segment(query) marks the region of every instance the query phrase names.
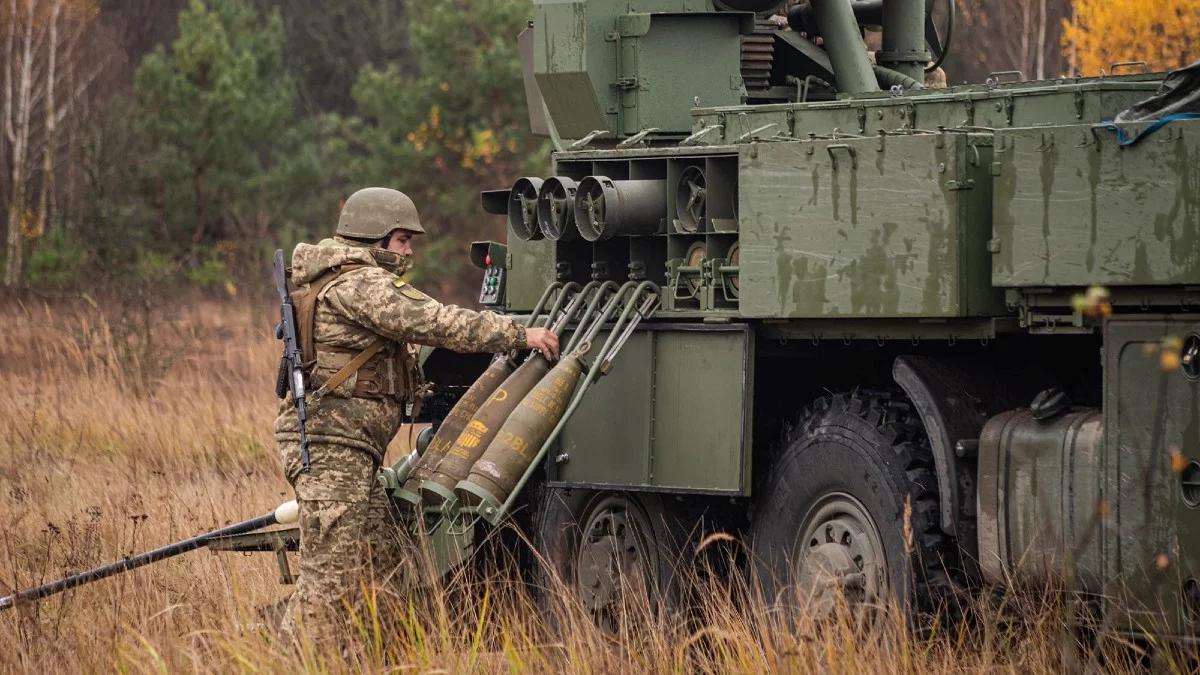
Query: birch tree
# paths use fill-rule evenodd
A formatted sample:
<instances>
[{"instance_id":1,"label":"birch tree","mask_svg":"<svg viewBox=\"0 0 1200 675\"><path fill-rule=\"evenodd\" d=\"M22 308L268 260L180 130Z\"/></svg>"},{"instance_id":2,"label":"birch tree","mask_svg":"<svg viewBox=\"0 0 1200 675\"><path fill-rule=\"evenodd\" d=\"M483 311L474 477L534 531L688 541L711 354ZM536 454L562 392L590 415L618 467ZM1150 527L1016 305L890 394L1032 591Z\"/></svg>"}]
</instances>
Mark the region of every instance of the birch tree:
<instances>
[{"instance_id":1,"label":"birch tree","mask_svg":"<svg viewBox=\"0 0 1200 675\"><path fill-rule=\"evenodd\" d=\"M1060 43L1063 19L1070 15L1070 0L1012 0L986 3L958 0L959 22L946 68L950 79L955 83L963 81L982 82L990 73L1002 71L1019 71L1029 79L1053 78L1066 74L1067 66Z\"/></svg>"},{"instance_id":2,"label":"birch tree","mask_svg":"<svg viewBox=\"0 0 1200 675\"><path fill-rule=\"evenodd\" d=\"M95 15L95 7L91 2L76 0L8 0L0 12L4 34L3 103L0 109L0 160L3 164L3 191L5 222L3 285L10 287L21 283L26 252L43 235L54 214L58 160L65 144L60 130L92 83L103 64L92 64L90 70L79 67L80 45Z\"/></svg>"}]
</instances>

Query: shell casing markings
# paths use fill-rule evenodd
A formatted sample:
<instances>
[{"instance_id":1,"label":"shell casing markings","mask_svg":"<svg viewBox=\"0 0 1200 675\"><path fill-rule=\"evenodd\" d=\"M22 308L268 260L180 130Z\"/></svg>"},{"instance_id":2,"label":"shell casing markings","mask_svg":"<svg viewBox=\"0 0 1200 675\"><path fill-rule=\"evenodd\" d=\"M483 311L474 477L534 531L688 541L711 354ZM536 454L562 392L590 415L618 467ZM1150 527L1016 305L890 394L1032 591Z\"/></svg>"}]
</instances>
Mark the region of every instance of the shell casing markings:
<instances>
[{"instance_id":1,"label":"shell casing markings","mask_svg":"<svg viewBox=\"0 0 1200 675\"><path fill-rule=\"evenodd\" d=\"M581 376L583 368L579 355L573 354L566 357L530 391L504 423L487 449L472 466L469 476L456 487L456 493L463 502L472 505L479 503L481 495L485 494L498 504L507 498L554 427L562 417Z\"/></svg>"},{"instance_id":2,"label":"shell casing markings","mask_svg":"<svg viewBox=\"0 0 1200 675\"><path fill-rule=\"evenodd\" d=\"M404 485L404 489L414 492L419 491L421 482L430 478L438 465L453 445L458 436L469 423L484 401L486 401L513 371L513 366L508 358L494 360L457 402L443 421L420 461Z\"/></svg>"},{"instance_id":3,"label":"shell casing markings","mask_svg":"<svg viewBox=\"0 0 1200 675\"><path fill-rule=\"evenodd\" d=\"M487 426L477 420L473 420L463 431L457 440L449 450L449 454L457 457L468 458L473 454L471 450L479 445L483 436L487 434L488 430Z\"/></svg>"},{"instance_id":4,"label":"shell casing markings","mask_svg":"<svg viewBox=\"0 0 1200 675\"><path fill-rule=\"evenodd\" d=\"M535 355L520 366L505 380L479 408L471 420L462 431L429 477L422 482L421 493L426 504L435 505L442 502L445 495L435 490L428 489L427 484L439 485L447 491L452 491L457 483L469 474L471 467L492 441L502 425L523 398L545 375L550 369L550 364L541 355Z\"/></svg>"},{"instance_id":5,"label":"shell casing markings","mask_svg":"<svg viewBox=\"0 0 1200 675\"><path fill-rule=\"evenodd\" d=\"M554 377L547 388L535 388L526 398L520 407L528 412L549 421L557 421L565 408L569 393L568 387L573 384L568 377ZM532 447L532 442L514 431L508 431L506 426L502 428L493 444L499 444L527 459L533 458L528 452Z\"/></svg>"}]
</instances>

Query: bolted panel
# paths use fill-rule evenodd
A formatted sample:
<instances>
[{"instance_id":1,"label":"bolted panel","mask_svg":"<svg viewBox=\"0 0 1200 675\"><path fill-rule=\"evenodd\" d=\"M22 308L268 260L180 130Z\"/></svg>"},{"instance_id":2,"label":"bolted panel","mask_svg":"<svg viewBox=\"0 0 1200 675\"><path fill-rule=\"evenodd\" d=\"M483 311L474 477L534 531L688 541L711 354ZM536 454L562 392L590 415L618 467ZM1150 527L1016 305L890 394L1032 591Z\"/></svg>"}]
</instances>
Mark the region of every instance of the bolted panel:
<instances>
[{"instance_id":1,"label":"bolted panel","mask_svg":"<svg viewBox=\"0 0 1200 675\"><path fill-rule=\"evenodd\" d=\"M704 105L734 105L740 102L743 89L740 76L741 33L753 27L752 14L741 12L715 12L707 0L662 0L631 3L618 0L537 0L532 41L533 71L537 86L559 136L574 140L602 130L609 141L651 129L658 135L687 135L691 127L690 110L698 99Z\"/></svg>"},{"instance_id":2,"label":"bolted panel","mask_svg":"<svg viewBox=\"0 0 1200 675\"><path fill-rule=\"evenodd\" d=\"M748 494L750 487L750 440L753 381L753 337L748 326L659 325L635 332L609 374L594 385L562 432L552 474L557 485L598 486Z\"/></svg>"},{"instance_id":3,"label":"bolted panel","mask_svg":"<svg viewBox=\"0 0 1200 675\"><path fill-rule=\"evenodd\" d=\"M977 208L991 196L985 179L987 150L964 134L913 133L850 139L755 144L741 151L739 222L741 234L740 309L745 317L946 317L990 314L1002 308L998 294L987 287L987 267L969 263L973 249L983 251L990 228L987 209Z\"/></svg>"},{"instance_id":4,"label":"bolted panel","mask_svg":"<svg viewBox=\"0 0 1200 675\"><path fill-rule=\"evenodd\" d=\"M1197 620L1182 605L1187 575L1200 568L1200 502L1195 499L1196 473L1188 471L1200 454L1200 370L1185 363L1171 371L1162 369L1160 351L1165 337L1181 340L1184 355L1200 336L1200 322L1164 316L1146 315L1135 317L1114 317L1105 324L1104 401L1105 453L1103 489L1110 515L1102 519L1096 537L1103 540L1109 584L1105 595L1120 599L1119 620L1111 624L1118 629L1157 624L1164 615L1170 632L1184 632L1189 622L1194 632Z\"/></svg>"}]
</instances>

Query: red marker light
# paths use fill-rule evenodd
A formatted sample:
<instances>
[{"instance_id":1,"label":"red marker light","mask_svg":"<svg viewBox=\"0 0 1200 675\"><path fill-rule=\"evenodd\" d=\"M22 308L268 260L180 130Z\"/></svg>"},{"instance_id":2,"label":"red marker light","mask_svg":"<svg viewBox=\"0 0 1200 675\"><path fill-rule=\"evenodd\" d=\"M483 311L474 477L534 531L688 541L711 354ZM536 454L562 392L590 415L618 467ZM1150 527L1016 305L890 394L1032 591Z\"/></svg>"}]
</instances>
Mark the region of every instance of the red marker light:
<instances>
[{"instance_id":1,"label":"red marker light","mask_svg":"<svg viewBox=\"0 0 1200 675\"><path fill-rule=\"evenodd\" d=\"M491 266L492 264L492 259L490 255L491 254L486 254L485 256L484 263L485 261L485 266Z\"/></svg>"}]
</instances>

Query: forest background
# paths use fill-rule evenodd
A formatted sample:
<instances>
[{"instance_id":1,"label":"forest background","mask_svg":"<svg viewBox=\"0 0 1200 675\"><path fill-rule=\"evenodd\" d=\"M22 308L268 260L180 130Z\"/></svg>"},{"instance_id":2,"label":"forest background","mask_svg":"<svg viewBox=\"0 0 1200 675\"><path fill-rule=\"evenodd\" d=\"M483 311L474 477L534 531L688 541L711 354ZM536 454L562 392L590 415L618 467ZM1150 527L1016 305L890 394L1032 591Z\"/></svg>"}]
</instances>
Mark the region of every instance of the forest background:
<instances>
[{"instance_id":1,"label":"forest background","mask_svg":"<svg viewBox=\"0 0 1200 675\"><path fill-rule=\"evenodd\" d=\"M479 210L478 190L507 186L516 176L547 173L550 146L529 133L515 38L533 12L530 0L339 0L0 0L0 216L2 285L9 292L37 295L143 295L185 290L221 296L257 295L268 290L269 251L327 235L344 198L360 186L385 184L412 195L432 236L420 242L415 282L447 300L469 303L476 280L464 255L471 240L504 238L503 222ZM1095 74L1112 63L1144 59L1155 69L1172 69L1200 57L1200 0L1011 0L989 2L958 0L960 17L956 48L945 66L950 83L981 82L990 71L1019 70L1032 79Z\"/></svg>"}]
</instances>

